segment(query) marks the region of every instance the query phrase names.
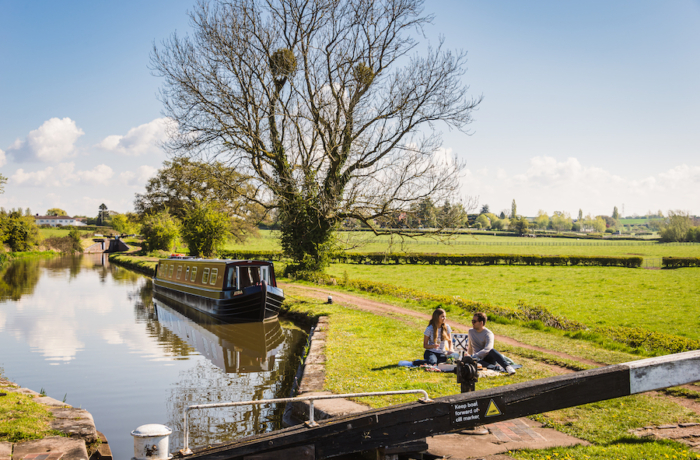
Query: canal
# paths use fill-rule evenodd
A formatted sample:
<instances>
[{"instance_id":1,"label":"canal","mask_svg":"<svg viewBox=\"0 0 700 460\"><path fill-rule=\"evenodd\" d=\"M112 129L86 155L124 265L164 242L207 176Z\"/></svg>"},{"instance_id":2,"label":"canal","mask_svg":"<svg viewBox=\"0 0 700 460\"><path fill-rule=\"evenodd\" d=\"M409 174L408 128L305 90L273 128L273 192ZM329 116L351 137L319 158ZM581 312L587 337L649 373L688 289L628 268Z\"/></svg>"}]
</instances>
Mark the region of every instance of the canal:
<instances>
[{"instance_id":1,"label":"canal","mask_svg":"<svg viewBox=\"0 0 700 460\"><path fill-rule=\"evenodd\" d=\"M164 424L172 428L170 451L182 448L182 421L184 407L193 404L284 397L289 395L307 333L292 323L283 321L242 325L221 324L206 316L153 299L151 279L110 263L102 254L13 261L0 270L0 368L5 377L24 387L39 391L43 389L48 396L87 410L93 415L97 429L106 435L115 459L133 458L132 430L146 423ZM203 446L280 428L283 407L256 406L194 411L190 414L190 446Z\"/></svg>"}]
</instances>

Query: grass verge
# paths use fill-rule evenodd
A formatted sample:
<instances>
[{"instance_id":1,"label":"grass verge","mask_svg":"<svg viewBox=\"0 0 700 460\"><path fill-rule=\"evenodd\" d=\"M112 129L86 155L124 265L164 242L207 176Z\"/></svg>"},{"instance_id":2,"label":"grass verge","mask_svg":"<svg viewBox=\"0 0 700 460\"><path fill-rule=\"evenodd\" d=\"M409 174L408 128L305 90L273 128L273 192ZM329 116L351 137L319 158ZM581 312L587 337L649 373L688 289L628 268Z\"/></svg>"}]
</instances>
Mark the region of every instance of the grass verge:
<instances>
[{"instance_id":1,"label":"grass verge","mask_svg":"<svg viewBox=\"0 0 700 460\"><path fill-rule=\"evenodd\" d=\"M44 405L34 402L32 396L8 391L3 391L8 387L0 381L0 394L6 394L0 397L0 441L11 442L19 442L43 438L49 436L63 435L63 433L49 428L49 421L52 417L51 413Z\"/></svg>"},{"instance_id":2,"label":"grass verge","mask_svg":"<svg viewBox=\"0 0 700 460\"><path fill-rule=\"evenodd\" d=\"M296 295L284 304L287 311L315 316L324 315L329 317L329 329L326 339L326 379L324 389L336 393L414 389L425 389L432 398L459 393L459 387L453 374L428 373L418 369L401 368L396 364L403 359L411 360L422 357L422 335L425 325L414 319L401 316L386 317L308 299ZM649 425L700 420L697 415L670 400L650 395L637 395L541 414L534 417L548 426L591 442L593 446L530 451L511 452L512 456L525 459L646 458L697 458L684 445L667 441L640 440L629 435L628 430ZM477 389L484 389L547 377L553 375L552 369L544 363L546 355L519 347L498 347L524 366L516 375L480 379ZM363 398L358 401L374 408L416 400L414 395L390 397Z\"/></svg>"},{"instance_id":3,"label":"grass verge","mask_svg":"<svg viewBox=\"0 0 700 460\"><path fill-rule=\"evenodd\" d=\"M127 267L128 268L145 274L149 276L154 276L158 260L158 258L152 257L133 256L117 253L108 255L110 262Z\"/></svg>"}]
</instances>

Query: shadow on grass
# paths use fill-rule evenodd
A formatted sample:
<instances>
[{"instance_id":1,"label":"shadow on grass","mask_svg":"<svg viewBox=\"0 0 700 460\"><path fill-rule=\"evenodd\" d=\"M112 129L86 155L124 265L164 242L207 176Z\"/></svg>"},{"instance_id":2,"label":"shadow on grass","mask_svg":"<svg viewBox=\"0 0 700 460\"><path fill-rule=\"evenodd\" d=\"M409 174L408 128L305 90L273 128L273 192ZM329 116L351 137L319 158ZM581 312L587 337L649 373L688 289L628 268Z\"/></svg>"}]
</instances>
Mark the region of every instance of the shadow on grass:
<instances>
[{"instance_id":1,"label":"shadow on grass","mask_svg":"<svg viewBox=\"0 0 700 460\"><path fill-rule=\"evenodd\" d=\"M390 364L392 365L381 366L383 367L372 368L371 371L379 371L389 369L393 369L401 367L396 364Z\"/></svg>"}]
</instances>

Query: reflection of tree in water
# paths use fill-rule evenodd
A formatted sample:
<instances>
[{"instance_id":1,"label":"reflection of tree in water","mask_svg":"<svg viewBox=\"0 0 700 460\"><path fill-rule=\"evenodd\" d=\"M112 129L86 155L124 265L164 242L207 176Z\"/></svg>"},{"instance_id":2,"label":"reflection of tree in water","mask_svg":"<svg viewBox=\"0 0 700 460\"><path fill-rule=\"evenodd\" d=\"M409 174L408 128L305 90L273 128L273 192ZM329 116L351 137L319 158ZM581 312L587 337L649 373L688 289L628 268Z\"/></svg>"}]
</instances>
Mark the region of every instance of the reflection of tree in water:
<instances>
[{"instance_id":1,"label":"reflection of tree in water","mask_svg":"<svg viewBox=\"0 0 700 460\"><path fill-rule=\"evenodd\" d=\"M180 374L180 380L174 384L167 402L168 424L174 431L171 437L171 450L181 449L183 442L183 418L184 410L188 405L278 398L289 395L299 361L298 357L303 348L305 336L303 332L293 329L284 329L285 343L275 360L275 367L272 371L228 374L204 359L198 361L194 367ZM277 405L256 405L191 411L189 415L190 446L201 446L236 440L241 437L265 432L281 428L281 421L285 404Z\"/></svg>"},{"instance_id":2,"label":"reflection of tree in water","mask_svg":"<svg viewBox=\"0 0 700 460\"><path fill-rule=\"evenodd\" d=\"M69 280L76 278L82 270L86 269L98 272L99 279L104 283L110 275L117 284L135 284L146 277L137 273L108 263L106 254L92 254L88 255L66 255L48 258L33 258L14 260L0 270L0 297L19 301L22 295L32 294L41 276L43 269L48 277L61 278L67 275ZM150 297L150 293L148 296L144 295L143 299Z\"/></svg>"},{"instance_id":3,"label":"reflection of tree in water","mask_svg":"<svg viewBox=\"0 0 700 460\"><path fill-rule=\"evenodd\" d=\"M33 294L35 288L38 283L40 276L40 265L43 260L37 259L26 259L13 261L0 271L0 296L5 299L9 298L16 301L20 299L23 294Z\"/></svg>"}]
</instances>

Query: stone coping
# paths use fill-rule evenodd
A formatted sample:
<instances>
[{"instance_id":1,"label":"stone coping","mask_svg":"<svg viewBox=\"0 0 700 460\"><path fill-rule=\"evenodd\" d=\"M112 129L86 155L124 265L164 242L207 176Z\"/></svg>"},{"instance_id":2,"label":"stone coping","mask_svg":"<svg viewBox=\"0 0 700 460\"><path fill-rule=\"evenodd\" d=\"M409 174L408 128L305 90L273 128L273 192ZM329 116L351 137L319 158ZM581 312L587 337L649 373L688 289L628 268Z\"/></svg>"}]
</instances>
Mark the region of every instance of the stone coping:
<instances>
[{"instance_id":1,"label":"stone coping","mask_svg":"<svg viewBox=\"0 0 700 460\"><path fill-rule=\"evenodd\" d=\"M0 391L19 393L32 396L34 401L46 406L53 416L49 424L50 428L65 433L68 437L49 437L42 439L16 443L4 442L0 443L0 460L22 459L31 454L53 452L63 453L61 459L66 460L88 459L87 445L100 440L102 444L92 453L91 460L101 459L111 460L112 456L105 436L96 430L93 417L87 410L73 407L63 402L41 394L33 390L22 387L0 377Z\"/></svg>"}]
</instances>

